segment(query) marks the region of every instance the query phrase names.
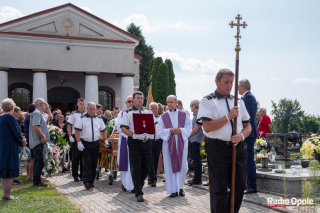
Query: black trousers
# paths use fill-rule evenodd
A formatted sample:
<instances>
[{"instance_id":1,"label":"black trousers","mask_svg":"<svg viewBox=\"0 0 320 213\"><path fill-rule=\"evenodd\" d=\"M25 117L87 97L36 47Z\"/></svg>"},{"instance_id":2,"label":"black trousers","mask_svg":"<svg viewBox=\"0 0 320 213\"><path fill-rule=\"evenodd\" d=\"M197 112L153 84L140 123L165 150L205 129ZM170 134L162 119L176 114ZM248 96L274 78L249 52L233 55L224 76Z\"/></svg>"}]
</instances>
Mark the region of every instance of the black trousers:
<instances>
[{"instance_id":1,"label":"black trousers","mask_svg":"<svg viewBox=\"0 0 320 213\"><path fill-rule=\"evenodd\" d=\"M144 182L147 177L148 176L151 162L152 155L151 151L152 147L150 140L144 142L140 140L135 140L131 137L128 137L129 156L131 169L131 173L134 186L134 189L136 193L136 195L143 195L142 189L144 184Z\"/></svg>"},{"instance_id":2,"label":"black trousers","mask_svg":"<svg viewBox=\"0 0 320 213\"><path fill-rule=\"evenodd\" d=\"M83 177L83 165L82 152L78 149L77 144L77 142L74 136L73 137L75 141L76 142L71 143L72 159L72 176L75 177ZM80 163L80 174L79 176L78 169Z\"/></svg>"},{"instance_id":3,"label":"black trousers","mask_svg":"<svg viewBox=\"0 0 320 213\"><path fill-rule=\"evenodd\" d=\"M33 184L36 185L41 183L41 173L44 166L43 156L43 152L44 146L41 142L41 144L39 144L32 149L33 150L34 158L33 176Z\"/></svg>"},{"instance_id":4,"label":"black trousers","mask_svg":"<svg viewBox=\"0 0 320 213\"><path fill-rule=\"evenodd\" d=\"M157 175L156 177L157 172L159 157L162 147L162 139L157 139L159 140L150 140L152 145L152 154L150 168L149 174L149 178L151 183L157 182Z\"/></svg>"},{"instance_id":5,"label":"black trousers","mask_svg":"<svg viewBox=\"0 0 320 213\"><path fill-rule=\"evenodd\" d=\"M91 142L82 141L82 142L84 146L84 150L82 151L84 172L83 178L85 183L90 182L88 183L93 184L96 176L97 160L98 162L99 153L99 149L100 145L99 141Z\"/></svg>"},{"instance_id":6,"label":"black trousers","mask_svg":"<svg viewBox=\"0 0 320 213\"><path fill-rule=\"evenodd\" d=\"M207 155L209 175L210 198L211 212L214 213L225 213L230 211L230 193L227 193L227 188L231 189L232 161L232 149L233 145L230 141L228 145L226 142L217 139L213 139L205 138L206 143L205 148ZM246 157L247 153L246 143L243 141L238 144L236 154L236 163L235 186L235 197L234 212L239 212L240 207L242 202L244 191L246 188L247 161Z\"/></svg>"},{"instance_id":7,"label":"black trousers","mask_svg":"<svg viewBox=\"0 0 320 213\"><path fill-rule=\"evenodd\" d=\"M200 152L200 146L201 144L197 142L192 142L191 145L191 151L193 160L194 170L194 175L193 180L197 182L201 182L202 180L202 166Z\"/></svg>"}]
</instances>

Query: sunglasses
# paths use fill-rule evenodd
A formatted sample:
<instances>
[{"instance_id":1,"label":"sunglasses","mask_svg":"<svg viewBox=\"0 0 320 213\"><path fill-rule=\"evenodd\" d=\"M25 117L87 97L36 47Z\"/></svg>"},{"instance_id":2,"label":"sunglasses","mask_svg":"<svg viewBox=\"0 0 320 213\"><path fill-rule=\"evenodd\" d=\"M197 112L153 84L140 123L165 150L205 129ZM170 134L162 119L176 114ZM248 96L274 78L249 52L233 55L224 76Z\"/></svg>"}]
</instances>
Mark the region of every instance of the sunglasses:
<instances>
[{"instance_id":1,"label":"sunglasses","mask_svg":"<svg viewBox=\"0 0 320 213\"><path fill-rule=\"evenodd\" d=\"M127 103L133 103L133 101L127 101Z\"/></svg>"}]
</instances>

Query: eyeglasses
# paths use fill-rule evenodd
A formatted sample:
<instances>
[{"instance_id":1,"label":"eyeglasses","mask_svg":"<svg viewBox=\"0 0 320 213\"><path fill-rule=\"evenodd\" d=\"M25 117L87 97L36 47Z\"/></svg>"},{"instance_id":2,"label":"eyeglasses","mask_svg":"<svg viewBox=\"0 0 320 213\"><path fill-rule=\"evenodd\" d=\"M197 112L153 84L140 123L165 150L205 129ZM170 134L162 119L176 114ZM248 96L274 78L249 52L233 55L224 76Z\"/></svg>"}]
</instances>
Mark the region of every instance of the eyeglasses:
<instances>
[{"instance_id":1,"label":"eyeglasses","mask_svg":"<svg viewBox=\"0 0 320 213\"><path fill-rule=\"evenodd\" d=\"M133 101L127 101L127 103L133 103Z\"/></svg>"}]
</instances>

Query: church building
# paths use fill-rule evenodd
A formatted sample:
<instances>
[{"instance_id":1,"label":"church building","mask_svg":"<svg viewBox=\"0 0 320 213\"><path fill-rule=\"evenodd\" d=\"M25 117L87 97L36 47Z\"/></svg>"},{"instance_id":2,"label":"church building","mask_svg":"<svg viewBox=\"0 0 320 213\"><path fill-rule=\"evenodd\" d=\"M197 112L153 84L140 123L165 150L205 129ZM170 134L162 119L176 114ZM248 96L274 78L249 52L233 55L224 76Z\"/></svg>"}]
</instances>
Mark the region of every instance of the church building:
<instances>
[{"instance_id":1,"label":"church building","mask_svg":"<svg viewBox=\"0 0 320 213\"><path fill-rule=\"evenodd\" d=\"M141 39L70 3L0 24L0 101L8 97L12 98L19 107L26 112L28 105L38 98L42 98L52 105L52 109L59 108L64 112L76 109L76 100L81 97L86 99L86 103L93 102L102 104L105 110L111 110L115 107L125 108L125 98L139 88L139 64L142 57L134 54L134 50Z\"/></svg>"}]
</instances>

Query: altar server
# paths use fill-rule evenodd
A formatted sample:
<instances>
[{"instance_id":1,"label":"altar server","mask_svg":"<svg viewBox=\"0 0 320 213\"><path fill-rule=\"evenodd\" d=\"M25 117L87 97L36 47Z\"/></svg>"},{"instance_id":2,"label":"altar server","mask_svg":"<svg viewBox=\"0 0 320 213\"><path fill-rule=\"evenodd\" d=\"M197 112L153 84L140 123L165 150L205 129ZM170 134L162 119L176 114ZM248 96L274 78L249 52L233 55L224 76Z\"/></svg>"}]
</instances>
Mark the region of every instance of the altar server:
<instances>
[{"instance_id":1,"label":"altar server","mask_svg":"<svg viewBox=\"0 0 320 213\"><path fill-rule=\"evenodd\" d=\"M119 167L120 175L120 179L122 183L122 190L124 191L129 190L133 190L134 189L134 185L133 185L130 167L129 154L127 142L128 136L124 134L121 130L121 123L123 115L127 109L133 106L133 98L130 94L130 96L128 96L125 103L127 108L121 111L117 118L116 125L117 129L119 133L118 150L117 160Z\"/></svg>"},{"instance_id":2,"label":"altar server","mask_svg":"<svg viewBox=\"0 0 320 213\"><path fill-rule=\"evenodd\" d=\"M184 193L183 187L188 169L187 155L188 153L188 139L192 131L192 127L190 119L188 115L184 112L176 108L177 103L177 99L175 95L171 95L167 97L167 105L169 110L166 113L162 114L158 120L157 129L157 133L163 140L163 148L162 146L165 175L165 180L167 193L173 198L179 195L181 196L185 196L185 191Z\"/></svg>"}]
</instances>

